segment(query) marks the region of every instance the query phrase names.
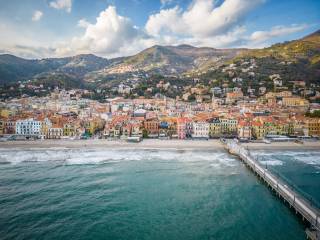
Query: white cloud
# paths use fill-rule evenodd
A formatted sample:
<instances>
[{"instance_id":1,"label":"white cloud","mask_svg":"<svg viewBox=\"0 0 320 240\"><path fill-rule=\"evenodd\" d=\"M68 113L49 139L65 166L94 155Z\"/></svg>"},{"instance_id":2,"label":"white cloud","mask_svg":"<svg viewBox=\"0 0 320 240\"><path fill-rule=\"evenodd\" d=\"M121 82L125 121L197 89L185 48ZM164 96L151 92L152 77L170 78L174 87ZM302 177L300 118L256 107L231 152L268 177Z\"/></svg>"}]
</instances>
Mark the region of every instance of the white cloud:
<instances>
[{"instance_id":1,"label":"white cloud","mask_svg":"<svg viewBox=\"0 0 320 240\"><path fill-rule=\"evenodd\" d=\"M80 20L78 25L85 28L85 32L82 36L78 37L74 37L69 43L63 43L57 48L57 52L59 55L72 54L76 52L80 53L89 52L108 55L116 53L125 45L130 45L132 41L139 37L140 32L138 28L134 26L130 19L122 16L118 15L114 6L109 6L106 10L102 11L97 18L95 24L92 24L84 20Z\"/></svg>"},{"instance_id":2,"label":"white cloud","mask_svg":"<svg viewBox=\"0 0 320 240\"><path fill-rule=\"evenodd\" d=\"M259 46L265 44L261 36L265 36L265 40L289 32L284 30L285 28L276 27L268 31L262 31L248 35L246 27L240 25L247 12L264 0L251 0L249 5L249 0L225 0L221 5L216 6L213 1L205 0L195 0L185 12L177 6L169 9L162 9L159 13L151 15L143 29L136 28L129 18L118 15L115 7L110 6L99 14L95 23L91 23L84 19L82 19L78 22L78 26L84 28L86 32L81 36L75 37L69 41L59 44L56 49L56 54L59 56L72 55L82 53L92 53L103 56L112 57L131 55L139 51L156 44L163 45L167 45L190 44L196 46L221 48L254 45L258 45L256 40L260 37ZM292 26L291 31L300 30L300 26Z\"/></svg>"},{"instance_id":3,"label":"white cloud","mask_svg":"<svg viewBox=\"0 0 320 240\"><path fill-rule=\"evenodd\" d=\"M38 10L34 12L32 17L32 21L38 21L42 18L43 14L43 12L42 12Z\"/></svg>"},{"instance_id":4,"label":"white cloud","mask_svg":"<svg viewBox=\"0 0 320 240\"><path fill-rule=\"evenodd\" d=\"M222 2L217 0L194 0L190 6L185 10L178 6L167 9L160 9L158 13L150 15L146 24L140 28L136 27L129 18L119 15L114 6L110 6L100 13L95 22L89 22L85 19L79 19L77 26L83 28L83 33L61 41L60 36L52 35L48 29L43 30L45 34L39 34L31 29L18 26L12 26L5 23L0 23L0 32L4 33L0 41L3 50L23 56L40 57L57 57L87 53L91 53L109 58L114 57L131 55L154 45L169 45L190 44L199 47L227 48L232 47L265 47L279 37L285 36L305 29L309 26L303 24L284 26L276 26L269 29L250 33L245 24L245 18L248 12L265 0L226 0ZM62 0L55 0L54 2L61 6Z\"/></svg>"},{"instance_id":5,"label":"white cloud","mask_svg":"<svg viewBox=\"0 0 320 240\"><path fill-rule=\"evenodd\" d=\"M187 30L187 26L180 17L181 11L178 7L173 8L161 10L158 14L152 15L149 18L145 26L147 33L153 36L159 36L165 34L171 34L175 35L183 33Z\"/></svg>"},{"instance_id":6,"label":"white cloud","mask_svg":"<svg viewBox=\"0 0 320 240\"><path fill-rule=\"evenodd\" d=\"M193 38L191 39L196 40L193 44L193 45L205 47L224 48L238 46L242 45L245 40L245 35L247 30L246 28L242 26L243 27L236 27L232 30L223 34L218 35L210 37L200 38Z\"/></svg>"},{"instance_id":7,"label":"white cloud","mask_svg":"<svg viewBox=\"0 0 320 240\"><path fill-rule=\"evenodd\" d=\"M91 24L85 19L80 19L78 22L78 27L86 28Z\"/></svg>"},{"instance_id":8,"label":"white cloud","mask_svg":"<svg viewBox=\"0 0 320 240\"><path fill-rule=\"evenodd\" d=\"M259 31L253 32L249 38L252 42L257 43L265 42L266 41L273 38L287 35L304 30L308 27L306 24L298 24L300 25L295 24L294 25L288 26L276 26L271 28L271 30L267 31Z\"/></svg>"},{"instance_id":9,"label":"white cloud","mask_svg":"<svg viewBox=\"0 0 320 240\"><path fill-rule=\"evenodd\" d=\"M52 8L59 9L63 9L67 11L69 13L71 12L72 6L72 0L56 0L51 2L50 1L50 5Z\"/></svg>"},{"instance_id":10,"label":"white cloud","mask_svg":"<svg viewBox=\"0 0 320 240\"><path fill-rule=\"evenodd\" d=\"M215 36L219 34L223 34L240 24L248 12L253 9L258 5L264 2L264 0L225 0L221 5L217 5L217 1L207 0L194 0L187 10L183 11L177 7L160 11L159 13L150 16L146 25L146 28L149 34L156 35L162 34L164 32L171 32L175 34L190 35L196 37L206 37Z\"/></svg>"}]
</instances>

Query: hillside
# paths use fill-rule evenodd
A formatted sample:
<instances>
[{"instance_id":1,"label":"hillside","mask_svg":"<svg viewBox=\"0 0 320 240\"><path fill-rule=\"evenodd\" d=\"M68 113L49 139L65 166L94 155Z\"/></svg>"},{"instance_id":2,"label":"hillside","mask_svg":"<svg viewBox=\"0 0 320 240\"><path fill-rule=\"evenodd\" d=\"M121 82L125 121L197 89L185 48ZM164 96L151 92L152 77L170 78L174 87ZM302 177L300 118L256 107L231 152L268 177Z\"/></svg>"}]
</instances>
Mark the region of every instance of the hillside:
<instances>
[{"instance_id":1,"label":"hillside","mask_svg":"<svg viewBox=\"0 0 320 240\"><path fill-rule=\"evenodd\" d=\"M49 65L46 62L37 60L28 60L11 55L7 54L3 54L5 55L0 55L0 82L1 84L13 82L21 80L25 80L32 77L37 74L51 70Z\"/></svg>"},{"instance_id":2,"label":"hillside","mask_svg":"<svg viewBox=\"0 0 320 240\"><path fill-rule=\"evenodd\" d=\"M221 82L227 83L231 86L236 84L232 81L236 78L240 78L241 82L240 86L245 88L249 86L257 88L260 86L266 86L269 88L273 87L273 84L269 77L274 74L279 74L284 86L288 86L292 85L292 81L301 80L305 81L308 86L312 84L318 85L320 82L320 30L301 39L277 44L261 49L250 49L244 50L231 60L226 61L223 65L219 66L210 63L204 68L195 70L193 74L202 79L206 79L206 83L211 79L217 79L221 86ZM233 67L229 67L231 63Z\"/></svg>"},{"instance_id":3,"label":"hillside","mask_svg":"<svg viewBox=\"0 0 320 240\"><path fill-rule=\"evenodd\" d=\"M105 67L109 64L109 60L102 58L96 56L91 54L83 55L79 55L71 57L61 58L50 58L38 60L29 60L20 58L9 54L0 55L0 84L8 83L37 78L40 74L44 79L45 75L51 76L54 73L58 73L61 75L65 74L67 75L71 75L75 78L81 79L85 74L89 72L98 70Z\"/></svg>"},{"instance_id":4,"label":"hillside","mask_svg":"<svg viewBox=\"0 0 320 240\"><path fill-rule=\"evenodd\" d=\"M305 37L301 39L283 43L273 45L270 47L262 49L258 49L248 50L238 57L253 57L260 58L269 57L273 57L280 60L291 61L296 62L300 60L304 60L310 62L311 64L315 64L319 63L320 59L320 30L316 32Z\"/></svg>"},{"instance_id":5,"label":"hillside","mask_svg":"<svg viewBox=\"0 0 320 240\"><path fill-rule=\"evenodd\" d=\"M145 71L150 71L155 70L165 75L178 74L198 68L204 64L209 61L217 63L227 60L231 59L241 52L241 50L233 49L223 50L211 48L198 48L188 45L180 45L178 46L155 46L145 50L138 54L134 56L127 58L124 62L124 64L132 65L136 69L142 69Z\"/></svg>"},{"instance_id":6,"label":"hillside","mask_svg":"<svg viewBox=\"0 0 320 240\"><path fill-rule=\"evenodd\" d=\"M255 79L260 81L267 79L270 74L279 73L283 75L288 81L294 79L302 79L312 82L320 82L320 30L301 39L278 44L262 49L217 49L204 47L199 48L188 45L170 46L154 46L144 50L137 54L132 56L113 59L107 59L90 54L79 55L71 57L61 58L52 58L37 60L29 60L6 54L0 56L0 84L11 83L27 80L35 80L48 83L57 75L62 82L66 79L74 85L78 82L80 86L85 83L102 84L115 80L118 82L139 74L143 76L158 74L165 76L182 76L187 74L204 75L214 78L222 75L222 69L232 63L243 63L254 59L256 60ZM248 77L245 73L234 73L244 78Z\"/></svg>"}]
</instances>

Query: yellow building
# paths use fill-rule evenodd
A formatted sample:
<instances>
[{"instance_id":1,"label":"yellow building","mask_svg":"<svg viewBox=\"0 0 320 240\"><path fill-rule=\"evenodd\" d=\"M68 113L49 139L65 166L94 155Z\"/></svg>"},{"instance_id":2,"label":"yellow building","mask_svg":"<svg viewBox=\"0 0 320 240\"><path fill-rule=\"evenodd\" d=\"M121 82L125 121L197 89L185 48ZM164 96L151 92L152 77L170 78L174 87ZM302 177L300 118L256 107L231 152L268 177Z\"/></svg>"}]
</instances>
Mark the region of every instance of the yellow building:
<instances>
[{"instance_id":1,"label":"yellow building","mask_svg":"<svg viewBox=\"0 0 320 240\"><path fill-rule=\"evenodd\" d=\"M275 98L276 96L277 95L273 92L269 92L265 94L265 98L267 99L271 98Z\"/></svg>"},{"instance_id":2,"label":"yellow building","mask_svg":"<svg viewBox=\"0 0 320 240\"><path fill-rule=\"evenodd\" d=\"M0 112L0 116L6 118L11 117L13 115L12 112L12 111L5 109L1 109Z\"/></svg>"},{"instance_id":3,"label":"yellow building","mask_svg":"<svg viewBox=\"0 0 320 240\"><path fill-rule=\"evenodd\" d=\"M76 135L76 128L74 124L75 123L69 122L67 124L66 122L63 126L63 135L66 136L72 137Z\"/></svg>"},{"instance_id":4,"label":"yellow building","mask_svg":"<svg viewBox=\"0 0 320 240\"><path fill-rule=\"evenodd\" d=\"M210 123L209 131L209 135L212 139L213 138L221 137L221 123L219 119L217 118L213 119Z\"/></svg>"},{"instance_id":5,"label":"yellow building","mask_svg":"<svg viewBox=\"0 0 320 240\"><path fill-rule=\"evenodd\" d=\"M307 124L309 136L320 136L320 118L310 118L306 120Z\"/></svg>"},{"instance_id":6,"label":"yellow building","mask_svg":"<svg viewBox=\"0 0 320 240\"><path fill-rule=\"evenodd\" d=\"M309 105L309 104L308 100L304 99L300 97L283 97L282 102L283 106L292 107L297 107L299 106L304 107L308 107Z\"/></svg>"},{"instance_id":7,"label":"yellow building","mask_svg":"<svg viewBox=\"0 0 320 240\"><path fill-rule=\"evenodd\" d=\"M263 123L259 121L253 121L252 124L252 133L253 137L260 140L264 138L266 134L266 130Z\"/></svg>"},{"instance_id":8,"label":"yellow building","mask_svg":"<svg viewBox=\"0 0 320 240\"><path fill-rule=\"evenodd\" d=\"M292 92L290 91L282 91L275 94L277 95L275 96L280 97L292 97Z\"/></svg>"},{"instance_id":9,"label":"yellow building","mask_svg":"<svg viewBox=\"0 0 320 240\"><path fill-rule=\"evenodd\" d=\"M91 134L92 135L98 130L103 129L104 127L104 121L102 119L98 118L91 118L93 119L89 119L84 122L84 127L87 133Z\"/></svg>"}]
</instances>

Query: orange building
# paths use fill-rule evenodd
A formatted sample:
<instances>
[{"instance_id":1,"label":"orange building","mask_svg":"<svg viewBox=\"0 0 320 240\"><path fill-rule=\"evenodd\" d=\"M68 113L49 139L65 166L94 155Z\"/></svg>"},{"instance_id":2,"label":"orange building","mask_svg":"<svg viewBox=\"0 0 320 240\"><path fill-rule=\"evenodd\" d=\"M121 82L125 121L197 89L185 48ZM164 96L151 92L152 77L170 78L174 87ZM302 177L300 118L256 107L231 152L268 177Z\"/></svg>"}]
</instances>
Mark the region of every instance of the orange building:
<instances>
[{"instance_id":1,"label":"orange building","mask_svg":"<svg viewBox=\"0 0 320 240\"><path fill-rule=\"evenodd\" d=\"M159 121L156 119L150 119L152 120L148 120L144 121L144 127L148 134L149 135L158 135L159 133Z\"/></svg>"}]
</instances>

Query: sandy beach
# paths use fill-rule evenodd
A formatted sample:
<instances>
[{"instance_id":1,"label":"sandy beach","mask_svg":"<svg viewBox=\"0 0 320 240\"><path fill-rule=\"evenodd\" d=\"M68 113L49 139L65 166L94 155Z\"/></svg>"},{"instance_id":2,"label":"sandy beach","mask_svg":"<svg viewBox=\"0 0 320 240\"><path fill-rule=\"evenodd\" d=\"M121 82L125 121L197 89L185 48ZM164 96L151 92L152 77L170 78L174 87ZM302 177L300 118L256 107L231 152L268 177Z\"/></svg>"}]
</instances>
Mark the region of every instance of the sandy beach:
<instances>
[{"instance_id":1,"label":"sandy beach","mask_svg":"<svg viewBox=\"0 0 320 240\"><path fill-rule=\"evenodd\" d=\"M218 139L210 140L168 140L150 139L146 139L138 143L131 143L121 140L100 140L47 140L25 141L16 141L0 142L0 149L17 148L25 149L42 148L97 148L142 149L177 149L181 150L186 149L195 149L193 150L202 149L210 150L219 149L223 149L223 145ZM320 150L320 140L315 142L305 142L302 144L291 142L274 142L270 144L260 143L242 143L243 146L256 150L260 149L267 150L295 149L308 150Z\"/></svg>"},{"instance_id":2,"label":"sandy beach","mask_svg":"<svg viewBox=\"0 0 320 240\"><path fill-rule=\"evenodd\" d=\"M138 149L177 149L181 150L186 149L223 149L223 144L218 140L210 140L206 141L196 140L169 140L147 139L143 140L142 142L136 143L127 142L122 140L112 140L99 139L95 140L47 140L25 141L16 141L0 142L0 148L19 148L23 149L42 148L101 148Z\"/></svg>"}]
</instances>

